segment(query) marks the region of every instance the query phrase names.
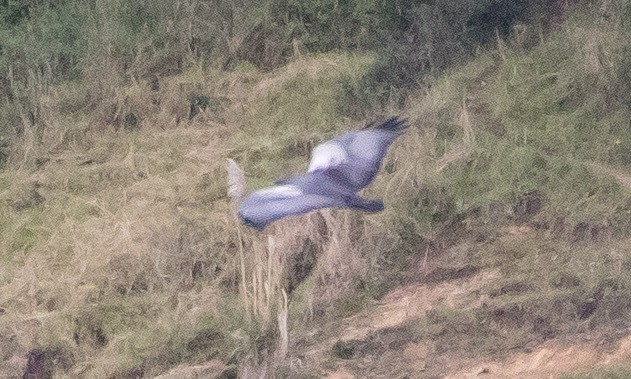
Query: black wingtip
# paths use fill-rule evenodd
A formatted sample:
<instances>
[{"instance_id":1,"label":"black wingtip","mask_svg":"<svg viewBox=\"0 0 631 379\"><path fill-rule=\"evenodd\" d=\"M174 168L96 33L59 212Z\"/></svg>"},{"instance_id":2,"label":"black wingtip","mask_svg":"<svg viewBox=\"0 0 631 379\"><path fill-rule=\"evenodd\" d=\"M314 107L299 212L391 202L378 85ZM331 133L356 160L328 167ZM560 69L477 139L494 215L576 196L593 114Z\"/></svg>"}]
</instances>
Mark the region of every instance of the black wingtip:
<instances>
[{"instance_id":1,"label":"black wingtip","mask_svg":"<svg viewBox=\"0 0 631 379\"><path fill-rule=\"evenodd\" d=\"M400 119L397 115L388 119L384 122L373 128L380 130L384 130L393 132L397 132L401 133L408 127L407 123L407 119ZM375 123L371 123L364 128L365 129L371 128Z\"/></svg>"},{"instance_id":2,"label":"black wingtip","mask_svg":"<svg viewBox=\"0 0 631 379\"><path fill-rule=\"evenodd\" d=\"M267 225L267 223L262 224L260 223L256 223L249 219L244 217L241 215L239 215L244 225L255 229L259 232L263 232L265 228Z\"/></svg>"}]
</instances>

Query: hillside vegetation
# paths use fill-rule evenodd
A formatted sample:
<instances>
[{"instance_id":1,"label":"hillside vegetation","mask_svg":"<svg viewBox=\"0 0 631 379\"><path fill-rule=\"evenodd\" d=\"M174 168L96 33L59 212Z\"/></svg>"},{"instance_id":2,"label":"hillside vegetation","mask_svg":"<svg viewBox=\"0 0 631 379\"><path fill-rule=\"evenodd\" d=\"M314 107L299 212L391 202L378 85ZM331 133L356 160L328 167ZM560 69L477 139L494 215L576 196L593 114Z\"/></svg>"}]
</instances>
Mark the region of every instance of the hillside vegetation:
<instances>
[{"instance_id":1,"label":"hillside vegetation","mask_svg":"<svg viewBox=\"0 0 631 379\"><path fill-rule=\"evenodd\" d=\"M308 0L226 1L123 1L0 1L0 377L68 378L245 377L318 378L342 369L358 377L443 377L473 359L503 359L515 352L528 352L549 340L573 342L595 339L606 348L627 335L631 323L631 10L626 0L578 1L357 1ZM241 226L226 193L226 157L244 167L250 191L304 170L312 147L336 134L392 115L408 118L410 128L391 149L366 197L383 199L387 209L375 215L333 209L279 221L262 234ZM354 321L402 288L444 288L455 283L470 289L455 303L447 292L405 306L412 310L402 323L344 337ZM625 377L625 365L565 372L567 378ZM422 346L425 365L411 365L401 353Z\"/></svg>"}]
</instances>

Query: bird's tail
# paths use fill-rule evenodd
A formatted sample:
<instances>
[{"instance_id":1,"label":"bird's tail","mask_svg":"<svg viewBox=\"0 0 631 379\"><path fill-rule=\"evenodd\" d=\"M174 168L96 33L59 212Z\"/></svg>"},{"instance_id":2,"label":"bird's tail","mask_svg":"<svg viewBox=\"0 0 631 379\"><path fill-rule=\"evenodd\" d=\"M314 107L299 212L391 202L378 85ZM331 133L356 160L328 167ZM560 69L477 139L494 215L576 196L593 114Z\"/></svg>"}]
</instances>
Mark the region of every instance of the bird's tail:
<instances>
[{"instance_id":1,"label":"bird's tail","mask_svg":"<svg viewBox=\"0 0 631 379\"><path fill-rule=\"evenodd\" d=\"M358 196L350 196L345 198L346 204L351 208L358 209L364 211L373 213L382 211L384 209L384 205L382 201L374 200L368 200Z\"/></svg>"}]
</instances>

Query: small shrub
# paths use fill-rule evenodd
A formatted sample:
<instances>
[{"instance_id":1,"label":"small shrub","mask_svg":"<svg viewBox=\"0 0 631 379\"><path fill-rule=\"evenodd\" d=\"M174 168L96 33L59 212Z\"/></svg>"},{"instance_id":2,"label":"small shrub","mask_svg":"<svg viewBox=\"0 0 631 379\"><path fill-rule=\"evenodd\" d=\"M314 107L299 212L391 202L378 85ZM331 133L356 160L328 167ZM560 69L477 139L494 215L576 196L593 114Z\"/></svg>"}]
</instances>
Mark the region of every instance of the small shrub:
<instances>
[{"instance_id":1,"label":"small shrub","mask_svg":"<svg viewBox=\"0 0 631 379\"><path fill-rule=\"evenodd\" d=\"M356 345L357 341L337 341L332 348L332 353L337 357L343 359L349 359L353 358L356 349Z\"/></svg>"}]
</instances>

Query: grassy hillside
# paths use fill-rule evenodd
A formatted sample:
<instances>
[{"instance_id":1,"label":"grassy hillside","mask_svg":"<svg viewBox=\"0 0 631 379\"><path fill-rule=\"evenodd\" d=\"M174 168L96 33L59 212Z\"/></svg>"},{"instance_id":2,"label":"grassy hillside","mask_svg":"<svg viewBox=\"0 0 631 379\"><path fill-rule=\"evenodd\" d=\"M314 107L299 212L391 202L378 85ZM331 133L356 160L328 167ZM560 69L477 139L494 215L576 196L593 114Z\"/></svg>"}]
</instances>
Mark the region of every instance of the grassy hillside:
<instances>
[{"instance_id":1,"label":"grassy hillside","mask_svg":"<svg viewBox=\"0 0 631 379\"><path fill-rule=\"evenodd\" d=\"M112 50L103 52L75 33L69 20L61 30L36 30L44 34L67 36L72 42L47 47L55 50L50 70L0 62L1 68L13 73L1 82L5 97L0 144L0 331L0 377L19 377L26 370L37 377L99 378L172 377L193 377L196 367L209 377L248 377L264 372L274 377L322 377L343 363L359 377L386 375L360 359L366 351L386 351L412 343L429 345L428 366L406 374L429 378L444 375L446 356L501 358L552 339L577 340L588 334L613 343L631 326L630 224L631 206L630 12L626 1L577 3L560 26L545 28L532 17L502 30L470 32L449 55L397 64L397 54L425 56L422 51L386 50L361 32L375 10L370 8L336 40L326 27L345 15L343 7L319 24L308 21L319 12L298 1L282 18L270 8L235 26L225 45L201 39L194 12L178 2L177 14L192 22L190 31L167 28L164 13L146 14L146 25L125 24L126 6L112 1L129 33L109 35ZM386 211L373 215L330 210L280 221L262 235L239 225L226 192L226 157L244 166L251 190L305 169L312 146L340 132L397 113L409 119L410 129L391 150L376 181L364 195L385 200ZM338 328L403 284L437 285L487 272L500 274L467 296L469 306L455 308L439 298L423 314L395 330L348 341L340 337ZM277 16L287 22L299 20L292 50L279 52L281 29L269 29L264 36L250 34L257 23ZM22 21L61 17L57 7L38 13L10 5L12 16L3 20L28 29ZM14 37L3 49L44 64L51 56ZM208 54L223 49L229 52L219 64L187 52L186 38ZM447 5L431 20L440 26L465 15ZM395 10L388 10L384 30L399 30ZM326 345L326 359L312 360L307 352ZM397 43L424 35L411 23L416 36L391 34ZM580 371L567 377L609 377L607 373ZM169 49L150 38L159 30L166 33ZM246 54L261 41L269 43L266 53ZM488 10L482 6L466 16L473 19ZM97 8L95 24L104 20ZM611 377L627 371L614 368ZM431 11L416 8L425 18ZM60 13L78 22L73 13Z\"/></svg>"}]
</instances>

